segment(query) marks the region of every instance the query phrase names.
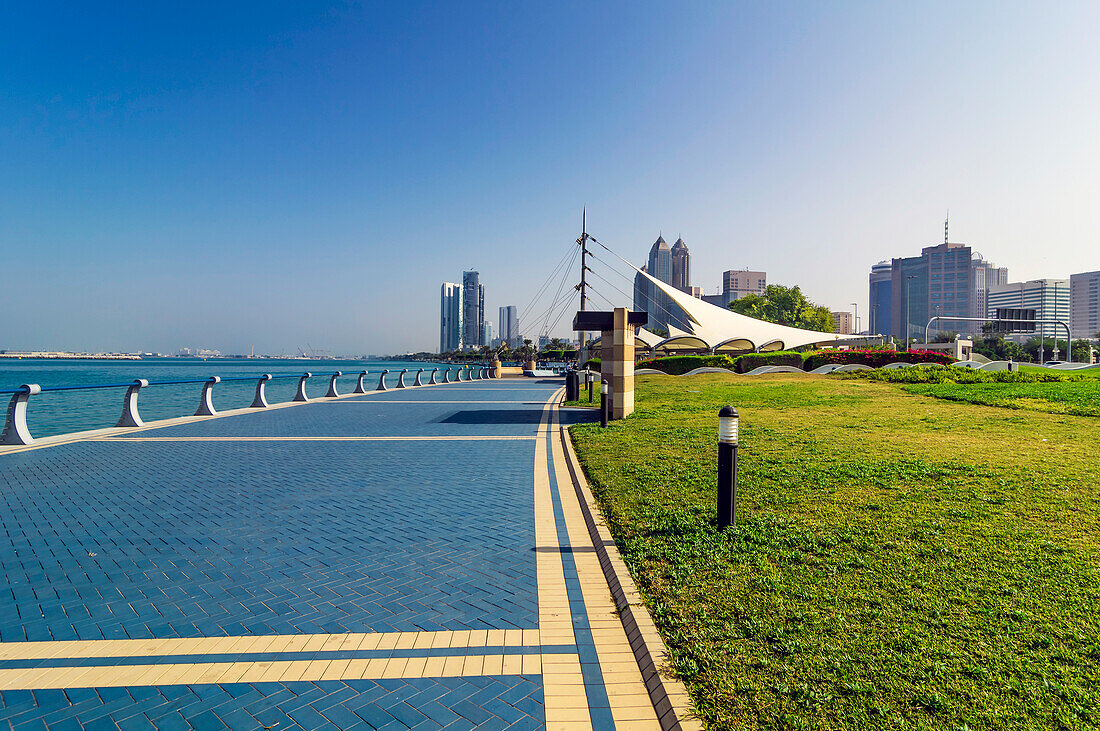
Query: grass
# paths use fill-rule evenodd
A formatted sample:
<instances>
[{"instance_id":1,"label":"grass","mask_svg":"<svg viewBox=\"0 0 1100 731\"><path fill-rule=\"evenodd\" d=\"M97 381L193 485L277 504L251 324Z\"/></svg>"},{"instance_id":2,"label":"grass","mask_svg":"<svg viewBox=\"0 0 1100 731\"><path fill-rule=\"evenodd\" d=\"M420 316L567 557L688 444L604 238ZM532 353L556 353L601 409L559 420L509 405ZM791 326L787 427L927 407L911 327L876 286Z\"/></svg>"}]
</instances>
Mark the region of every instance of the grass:
<instances>
[{"instance_id":1,"label":"grass","mask_svg":"<svg viewBox=\"0 0 1100 731\"><path fill-rule=\"evenodd\" d=\"M572 427L577 449L605 517L708 728L921 729L1100 728L1100 488L1096 487L1100 449L1092 418L995 409L908 394L888 383L827 377L703 375L689 380L664 376L637 377L637 413L603 431L593 424ZM737 406L742 417L738 527L719 533L714 524L716 410L727 402Z\"/></svg>"},{"instance_id":2,"label":"grass","mask_svg":"<svg viewBox=\"0 0 1100 731\"><path fill-rule=\"evenodd\" d=\"M902 384L906 392L955 401L1001 407L1096 417L1100 416L1100 384L1095 375L1045 371L1036 369L1017 372L989 372L955 368L910 368L890 371L866 371L835 375L842 378L856 378Z\"/></svg>"}]
</instances>

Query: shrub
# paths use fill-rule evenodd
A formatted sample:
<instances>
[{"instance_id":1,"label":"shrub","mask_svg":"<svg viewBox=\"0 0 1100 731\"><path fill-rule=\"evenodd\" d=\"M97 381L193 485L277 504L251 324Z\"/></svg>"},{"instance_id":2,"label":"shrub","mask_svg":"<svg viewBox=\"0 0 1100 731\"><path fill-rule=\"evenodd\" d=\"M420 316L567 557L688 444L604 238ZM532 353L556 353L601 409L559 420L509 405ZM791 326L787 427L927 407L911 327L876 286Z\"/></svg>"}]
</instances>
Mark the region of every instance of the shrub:
<instances>
[{"instance_id":1,"label":"shrub","mask_svg":"<svg viewBox=\"0 0 1100 731\"><path fill-rule=\"evenodd\" d=\"M790 351L778 351L763 353L750 353L737 357L734 362L737 373L746 373L761 366L790 366L802 368L804 357L802 353Z\"/></svg>"},{"instance_id":2,"label":"shrub","mask_svg":"<svg viewBox=\"0 0 1100 731\"><path fill-rule=\"evenodd\" d=\"M636 364L636 368L652 368L671 375L680 375L701 367L718 367L732 370L735 364L734 360L724 355L685 355L683 356L671 356L654 358L641 361Z\"/></svg>"},{"instance_id":3,"label":"shrub","mask_svg":"<svg viewBox=\"0 0 1100 731\"><path fill-rule=\"evenodd\" d=\"M967 384L990 383L1048 383L1085 381L1094 380L1085 375L1062 372L1000 371L984 371L961 367L939 368L919 367L869 371L857 371L829 374L842 378L851 378L881 382L904 384L925 384L948 383Z\"/></svg>"},{"instance_id":4,"label":"shrub","mask_svg":"<svg viewBox=\"0 0 1100 731\"><path fill-rule=\"evenodd\" d=\"M926 363L946 365L955 361L944 353L929 351L849 350L845 351L835 350L826 350L807 354L803 366L805 370L810 371L827 364L861 364L879 368L893 362L918 363Z\"/></svg>"},{"instance_id":5,"label":"shrub","mask_svg":"<svg viewBox=\"0 0 1100 731\"><path fill-rule=\"evenodd\" d=\"M593 370L600 372L601 359L598 357L588 359L583 365L582 368Z\"/></svg>"}]
</instances>

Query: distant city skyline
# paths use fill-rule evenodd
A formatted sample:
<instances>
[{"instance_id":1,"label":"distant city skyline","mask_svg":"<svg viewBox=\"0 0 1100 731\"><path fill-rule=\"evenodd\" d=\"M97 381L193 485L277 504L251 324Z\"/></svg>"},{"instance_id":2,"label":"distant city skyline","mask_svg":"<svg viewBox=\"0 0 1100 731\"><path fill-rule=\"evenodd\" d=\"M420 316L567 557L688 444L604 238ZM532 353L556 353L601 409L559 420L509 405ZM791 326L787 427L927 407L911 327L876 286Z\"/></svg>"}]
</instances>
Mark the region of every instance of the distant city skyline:
<instances>
[{"instance_id":1,"label":"distant city skyline","mask_svg":"<svg viewBox=\"0 0 1100 731\"><path fill-rule=\"evenodd\" d=\"M873 263L940 242L944 213L951 210L951 240L964 242L1022 282L1100 270L1100 221L1092 212L1100 191L1100 95L1097 3L908 4L562 3L543 5L196 4L179 5L14 5L5 12L0 189L1 349L173 352L187 342L223 352L293 353L307 346L338 353L433 351L440 341L436 289L473 265L492 286L487 307L514 303L521 313L579 234L580 209L587 205L589 232L633 262L668 221L691 247L690 283L714 294L721 272L742 266L766 272L770 284L799 285L809 298L838 311L857 301L865 329L871 314L867 275ZM630 305L630 293L605 292L614 304ZM549 335L572 338L565 317Z\"/></svg>"}]
</instances>

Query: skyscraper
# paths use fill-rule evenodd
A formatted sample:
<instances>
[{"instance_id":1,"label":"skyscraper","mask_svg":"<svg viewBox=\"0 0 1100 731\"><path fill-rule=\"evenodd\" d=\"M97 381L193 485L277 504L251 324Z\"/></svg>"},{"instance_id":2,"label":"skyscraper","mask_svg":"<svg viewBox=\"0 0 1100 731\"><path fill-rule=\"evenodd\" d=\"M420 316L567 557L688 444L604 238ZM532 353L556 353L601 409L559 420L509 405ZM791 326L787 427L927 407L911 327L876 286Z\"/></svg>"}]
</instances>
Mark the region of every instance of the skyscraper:
<instances>
[{"instance_id":1,"label":"skyscraper","mask_svg":"<svg viewBox=\"0 0 1100 731\"><path fill-rule=\"evenodd\" d=\"M484 327L484 287L479 283L479 271L463 271L463 347L474 348L487 343L483 343Z\"/></svg>"},{"instance_id":2,"label":"skyscraper","mask_svg":"<svg viewBox=\"0 0 1100 731\"><path fill-rule=\"evenodd\" d=\"M869 334L880 335L888 337L892 335L891 322L892 293L892 266L890 260L883 260L872 266L869 277Z\"/></svg>"},{"instance_id":3,"label":"skyscraper","mask_svg":"<svg viewBox=\"0 0 1100 731\"><path fill-rule=\"evenodd\" d=\"M690 256L687 248L682 239L678 240L675 257L662 235L651 246L647 264L640 269L657 279L690 293ZM649 327L655 330L667 330L670 324L681 329L687 329L686 317L678 306L674 304L670 297L655 287L650 286L650 282L643 276L638 273L635 277L634 296L634 310L645 310L649 316ZM684 286L680 286L677 281L682 282Z\"/></svg>"},{"instance_id":4,"label":"skyscraper","mask_svg":"<svg viewBox=\"0 0 1100 731\"><path fill-rule=\"evenodd\" d=\"M443 283L441 289L440 352L445 352L462 348L463 322L463 290L460 285L453 283Z\"/></svg>"},{"instance_id":5,"label":"skyscraper","mask_svg":"<svg viewBox=\"0 0 1100 731\"><path fill-rule=\"evenodd\" d=\"M1100 337L1100 270L1075 274L1070 275L1070 314L1073 337L1090 339Z\"/></svg>"},{"instance_id":6,"label":"skyscraper","mask_svg":"<svg viewBox=\"0 0 1100 731\"><path fill-rule=\"evenodd\" d=\"M689 251L682 239L678 238L670 251L671 267L671 284L682 291L690 294L690 256Z\"/></svg>"},{"instance_id":7,"label":"skyscraper","mask_svg":"<svg viewBox=\"0 0 1100 731\"><path fill-rule=\"evenodd\" d=\"M926 324L933 317L949 318L933 324L935 330L956 330L966 334L980 331L980 324L962 320L951 322L950 317L987 317L987 293L992 285L1007 282L1008 269L996 267L971 250L970 246L959 243L945 243L922 249L921 255L916 257L894 258L891 262L891 335L901 338L923 337Z\"/></svg>"},{"instance_id":8,"label":"skyscraper","mask_svg":"<svg viewBox=\"0 0 1100 731\"><path fill-rule=\"evenodd\" d=\"M517 306L505 306L499 308L499 336L504 343L511 347L517 347L521 345L518 323L517 310Z\"/></svg>"}]
</instances>

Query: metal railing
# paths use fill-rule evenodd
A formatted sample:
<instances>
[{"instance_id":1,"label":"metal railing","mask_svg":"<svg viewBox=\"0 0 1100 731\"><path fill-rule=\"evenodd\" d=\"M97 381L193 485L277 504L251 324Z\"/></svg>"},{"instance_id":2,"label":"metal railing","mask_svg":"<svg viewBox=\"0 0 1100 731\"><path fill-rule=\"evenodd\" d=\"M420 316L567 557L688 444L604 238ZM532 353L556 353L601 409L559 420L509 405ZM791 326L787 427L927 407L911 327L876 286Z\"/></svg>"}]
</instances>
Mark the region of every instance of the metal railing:
<instances>
[{"instance_id":1,"label":"metal railing","mask_svg":"<svg viewBox=\"0 0 1100 731\"><path fill-rule=\"evenodd\" d=\"M297 378L298 382L292 402L306 402L310 400L306 390L306 382L315 376L329 378L328 388L324 398L336 398L340 396L337 379L345 375L356 376L356 382L351 394L366 394L365 380L372 372L364 370L359 372L346 374L342 371L320 374L306 372L299 374L264 374L257 376L210 377L199 379L152 381L141 379L120 383L44 387L37 384L25 384L15 389L0 389L0 396L10 395L4 428L0 436L0 445L30 445L34 440L27 423L27 410L30 397L45 393L125 388L121 415L115 428L145 426L138 409L138 396L141 390L151 386L202 385L195 416L213 416L218 413L213 400L213 386L225 382L256 381L254 399L249 408L266 408L270 406L266 396L266 385L273 380ZM492 369L487 367L448 366L430 369L430 379L425 383L422 376L427 369L417 369L413 387L493 378ZM376 390L387 391L386 377L391 370L373 371L380 376ZM398 375L396 389L408 388L404 379L411 369L402 369ZM442 380L437 379L438 371L443 371Z\"/></svg>"}]
</instances>

